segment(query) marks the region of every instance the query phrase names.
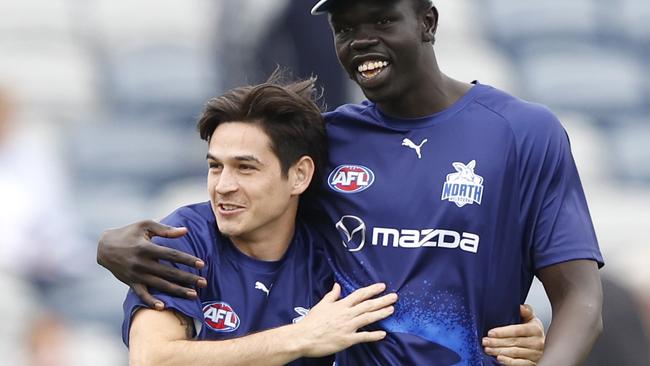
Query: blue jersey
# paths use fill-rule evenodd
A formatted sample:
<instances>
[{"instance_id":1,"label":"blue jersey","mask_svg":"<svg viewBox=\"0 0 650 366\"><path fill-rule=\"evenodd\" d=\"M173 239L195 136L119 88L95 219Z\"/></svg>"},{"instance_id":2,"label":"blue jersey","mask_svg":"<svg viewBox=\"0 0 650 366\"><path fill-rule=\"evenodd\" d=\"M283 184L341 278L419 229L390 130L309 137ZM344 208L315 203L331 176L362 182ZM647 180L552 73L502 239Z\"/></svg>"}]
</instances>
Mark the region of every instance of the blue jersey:
<instances>
[{"instance_id":1,"label":"blue jersey","mask_svg":"<svg viewBox=\"0 0 650 366\"><path fill-rule=\"evenodd\" d=\"M243 336L250 333L289 324L301 320L312 306L316 304L332 285L331 271L323 257L321 239L303 223L297 222L295 233L287 253L280 261L272 262L256 260L242 253L225 237L219 233L210 204L206 202L180 208L162 221L167 225L188 227L188 234L179 239L154 238L155 243L184 251L200 258L206 263L200 271L180 264L175 266L207 278L208 286L198 290L198 299L193 300L174 297L160 293L154 294L165 303L167 308L178 312L194 320L197 340L220 340ZM147 306L130 290L124 304L123 341L127 344L132 315L138 308ZM310 359L302 358L289 365L332 365L332 358Z\"/></svg>"},{"instance_id":2,"label":"blue jersey","mask_svg":"<svg viewBox=\"0 0 650 366\"><path fill-rule=\"evenodd\" d=\"M490 328L519 322L519 304L524 302L535 272L546 266L577 259L602 260L566 133L555 116L542 106L522 101L486 85L476 84L450 108L428 117L404 120L387 117L371 102L343 106L325 115L330 146L327 186L321 203L329 219L330 243L328 253L337 278L346 293L375 282L384 282L400 295L394 315L375 326L388 330L388 337L381 342L357 345L337 355L337 365L497 365L496 360L482 352L480 341Z\"/></svg>"}]
</instances>

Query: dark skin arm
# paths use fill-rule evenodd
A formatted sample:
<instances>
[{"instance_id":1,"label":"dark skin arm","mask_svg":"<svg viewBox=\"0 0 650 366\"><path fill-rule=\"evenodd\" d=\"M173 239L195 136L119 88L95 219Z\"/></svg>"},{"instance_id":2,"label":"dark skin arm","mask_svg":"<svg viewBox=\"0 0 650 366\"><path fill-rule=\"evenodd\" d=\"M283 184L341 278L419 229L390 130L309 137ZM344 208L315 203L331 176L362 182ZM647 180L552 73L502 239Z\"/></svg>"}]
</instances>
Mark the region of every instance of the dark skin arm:
<instances>
[{"instance_id":1,"label":"dark skin arm","mask_svg":"<svg viewBox=\"0 0 650 366\"><path fill-rule=\"evenodd\" d=\"M547 335L544 353L537 366L547 366L580 365L586 357L603 328L601 315L602 305L602 286L596 262L588 260L575 260L553 265L540 270L538 276L543 284L552 306L552 321Z\"/></svg>"},{"instance_id":2,"label":"dark skin arm","mask_svg":"<svg viewBox=\"0 0 650 366\"><path fill-rule=\"evenodd\" d=\"M164 304L149 293L148 286L178 297L196 298L197 294L193 287L204 287L208 284L205 279L201 277L158 262L159 259L182 264L199 269L205 265L202 260L186 253L157 245L151 242L151 238L155 236L171 238L181 237L187 233L187 228L174 228L149 220L145 220L121 228L105 230L98 243L97 258L98 263L113 273L115 277L132 288L135 293L150 307L160 310L164 309Z\"/></svg>"}]
</instances>

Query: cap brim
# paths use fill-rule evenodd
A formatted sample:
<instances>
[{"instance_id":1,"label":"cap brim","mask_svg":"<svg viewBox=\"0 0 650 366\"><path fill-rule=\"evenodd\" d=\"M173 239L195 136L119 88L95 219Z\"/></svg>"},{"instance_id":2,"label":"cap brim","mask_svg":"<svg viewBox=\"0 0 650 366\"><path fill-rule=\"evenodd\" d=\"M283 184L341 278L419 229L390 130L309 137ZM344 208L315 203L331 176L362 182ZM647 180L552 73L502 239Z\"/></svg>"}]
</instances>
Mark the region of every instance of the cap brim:
<instances>
[{"instance_id":1,"label":"cap brim","mask_svg":"<svg viewBox=\"0 0 650 366\"><path fill-rule=\"evenodd\" d=\"M311 14L314 15L318 15L326 13L329 9L330 6L333 1L331 0L320 0L311 10Z\"/></svg>"},{"instance_id":2,"label":"cap brim","mask_svg":"<svg viewBox=\"0 0 650 366\"><path fill-rule=\"evenodd\" d=\"M332 4L336 0L319 0L317 4L311 9L311 14L314 15L318 15L326 13L330 10ZM433 0L428 0L432 7L433 5Z\"/></svg>"}]
</instances>

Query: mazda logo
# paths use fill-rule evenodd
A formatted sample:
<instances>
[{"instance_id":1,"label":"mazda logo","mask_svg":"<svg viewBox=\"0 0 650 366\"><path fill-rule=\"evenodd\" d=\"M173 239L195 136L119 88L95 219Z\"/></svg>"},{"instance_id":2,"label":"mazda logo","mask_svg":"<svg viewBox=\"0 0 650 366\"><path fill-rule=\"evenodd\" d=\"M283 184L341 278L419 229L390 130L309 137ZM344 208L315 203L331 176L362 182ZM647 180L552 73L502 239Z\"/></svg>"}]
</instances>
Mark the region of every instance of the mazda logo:
<instances>
[{"instance_id":1,"label":"mazda logo","mask_svg":"<svg viewBox=\"0 0 650 366\"><path fill-rule=\"evenodd\" d=\"M345 215L334 225L341 235L342 239L342 244L351 252L355 252L361 250L365 244L366 226L364 222L358 217L350 215Z\"/></svg>"}]
</instances>

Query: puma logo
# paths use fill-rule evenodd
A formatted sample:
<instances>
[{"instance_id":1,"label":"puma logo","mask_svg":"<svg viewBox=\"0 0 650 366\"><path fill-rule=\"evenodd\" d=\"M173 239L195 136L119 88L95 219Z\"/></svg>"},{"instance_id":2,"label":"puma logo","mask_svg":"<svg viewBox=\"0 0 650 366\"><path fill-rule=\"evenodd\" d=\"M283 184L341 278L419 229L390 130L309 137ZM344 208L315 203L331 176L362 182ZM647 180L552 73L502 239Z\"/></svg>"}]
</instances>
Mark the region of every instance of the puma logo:
<instances>
[{"instance_id":1,"label":"puma logo","mask_svg":"<svg viewBox=\"0 0 650 366\"><path fill-rule=\"evenodd\" d=\"M255 283L255 289L261 290L262 292L266 293L267 298L269 296L270 290L262 283L258 281L256 282ZM272 288L272 285L271 286Z\"/></svg>"},{"instance_id":2,"label":"puma logo","mask_svg":"<svg viewBox=\"0 0 650 366\"><path fill-rule=\"evenodd\" d=\"M402 142L402 146L405 146L409 148L414 149L418 157L418 159L421 159L421 147L429 140L425 138L419 145L417 145L412 141L408 138L404 138Z\"/></svg>"},{"instance_id":3,"label":"puma logo","mask_svg":"<svg viewBox=\"0 0 650 366\"><path fill-rule=\"evenodd\" d=\"M294 307L294 310L299 316L292 319L292 323L297 323L303 320L308 314L310 309L305 308L301 307Z\"/></svg>"}]
</instances>

